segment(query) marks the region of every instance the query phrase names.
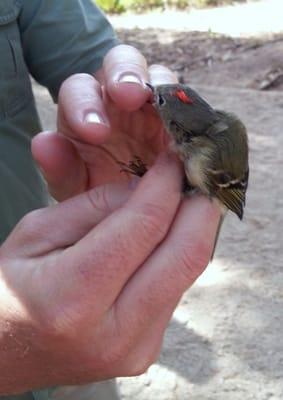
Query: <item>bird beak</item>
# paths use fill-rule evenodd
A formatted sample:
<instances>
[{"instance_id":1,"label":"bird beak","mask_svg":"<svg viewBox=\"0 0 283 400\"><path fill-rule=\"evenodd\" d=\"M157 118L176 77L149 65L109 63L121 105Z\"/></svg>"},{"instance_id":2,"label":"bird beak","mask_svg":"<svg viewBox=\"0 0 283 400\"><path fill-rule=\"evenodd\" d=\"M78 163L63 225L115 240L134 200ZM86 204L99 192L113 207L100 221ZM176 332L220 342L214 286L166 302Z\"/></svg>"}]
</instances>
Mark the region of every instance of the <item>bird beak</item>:
<instances>
[{"instance_id":1,"label":"bird beak","mask_svg":"<svg viewBox=\"0 0 283 400\"><path fill-rule=\"evenodd\" d=\"M153 92L154 92L154 88L151 84L146 82L145 85Z\"/></svg>"},{"instance_id":2,"label":"bird beak","mask_svg":"<svg viewBox=\"0 0 283 400\"><path fill-rule=\"evenodd\" d=\"M151 91L149 99L149 101L154 107L155 101L155 92L154 88L151 84L146 82L145 84Z\"/></svg>"}]
</instances>

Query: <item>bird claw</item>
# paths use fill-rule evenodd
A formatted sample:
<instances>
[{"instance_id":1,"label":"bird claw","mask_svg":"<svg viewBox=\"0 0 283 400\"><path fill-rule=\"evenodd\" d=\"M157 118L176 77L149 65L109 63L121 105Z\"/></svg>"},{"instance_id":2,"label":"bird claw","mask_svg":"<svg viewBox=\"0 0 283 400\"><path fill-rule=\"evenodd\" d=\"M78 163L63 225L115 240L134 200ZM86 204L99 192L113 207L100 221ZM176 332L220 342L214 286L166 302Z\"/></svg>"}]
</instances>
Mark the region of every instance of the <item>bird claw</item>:
<instances>
[{"instance_id":1,"label":"bird claw","mask_svg":"<svg viewBox=\"0 0 283 400\"><path fill-rule=\"evenodd\" d=\"M128 163L120 162L121 161L116 162L121 166L120 172L131 173L129 174L135 175L141 177L147 172L147 167L145 163L137 156L134 156L134 159L132 160Z\"/></svg>"}]
</instances>

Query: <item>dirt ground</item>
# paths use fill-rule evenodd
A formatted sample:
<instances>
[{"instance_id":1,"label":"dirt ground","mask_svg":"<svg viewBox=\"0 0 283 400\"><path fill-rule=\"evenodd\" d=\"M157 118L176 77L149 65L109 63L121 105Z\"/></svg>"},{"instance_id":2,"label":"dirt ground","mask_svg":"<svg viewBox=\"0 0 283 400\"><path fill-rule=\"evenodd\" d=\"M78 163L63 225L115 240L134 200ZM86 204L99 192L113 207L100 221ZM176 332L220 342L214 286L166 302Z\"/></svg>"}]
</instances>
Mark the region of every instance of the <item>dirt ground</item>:
<instances>
[{"instance_id":1,"label":"dirt ground","mask_svg":"<svg viewBox=\"0 0 283 400\"><path fill-rule=\"evenodd\" d=\"M150 63L163 63L176 71L181 81L188 83L195 88L215 107L233 111L240 116L248 128L250 144L250 184L247 195L247 205L243 223L230 214L226 219L214 260L203 275L185 295L174 316L165 336L162 353L157 363L150 367L147 373L137 378L119 379L123 400L253 400L283 400L283 272L282 267L283 245L283 132L283 35L245 38L232 38L210 33L149 30L118 30L121 40L140 48ZM37 97L44 126L51 128L54 124L54 110L45 92L36 86Z\"/></svg>"}]
</instances>

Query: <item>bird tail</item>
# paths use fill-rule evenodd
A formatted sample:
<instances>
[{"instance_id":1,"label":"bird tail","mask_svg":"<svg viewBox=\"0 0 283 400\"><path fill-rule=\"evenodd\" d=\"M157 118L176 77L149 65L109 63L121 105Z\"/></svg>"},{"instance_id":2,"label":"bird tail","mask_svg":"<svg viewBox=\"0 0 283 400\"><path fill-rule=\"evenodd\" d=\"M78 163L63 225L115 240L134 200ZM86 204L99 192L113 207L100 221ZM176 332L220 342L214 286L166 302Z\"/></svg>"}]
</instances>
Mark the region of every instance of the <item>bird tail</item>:
<instances>
[{"instance_id":1,"label":"bird tail","mask_svg":"<svg viewBox=\"0 0 283 400\"><path fill-rule=\"evenodd\" d=\"M212 262L216 249L216 248L218 241L218 240L222 226L224 220L225 214L225 213L221 215L217 230L215 240L213 249L212 254L210 260L210 262Z\"/></svg>"}]
</instances>

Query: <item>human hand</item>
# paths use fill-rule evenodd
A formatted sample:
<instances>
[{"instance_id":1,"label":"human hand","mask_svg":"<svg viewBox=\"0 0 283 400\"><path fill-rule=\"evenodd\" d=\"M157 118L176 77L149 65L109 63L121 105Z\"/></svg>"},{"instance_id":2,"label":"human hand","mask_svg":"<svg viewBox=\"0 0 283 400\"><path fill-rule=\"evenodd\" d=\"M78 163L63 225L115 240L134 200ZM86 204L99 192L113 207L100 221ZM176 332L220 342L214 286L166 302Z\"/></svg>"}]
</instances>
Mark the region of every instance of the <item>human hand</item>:
<instances>
[{"instance_id":1,"label":"human hand","mask_svg":"<svg viewBox=\"0 0 283 400\"><path fill-rule=\"evenodd\" d=\"M136 375L144 371L157 358L165 329L176 305L182 294L202 272L210 259L219 218L218 209L205 197L193 197L181 202L182 173L179 165L172 157L164 156L142 178L135 190L126 183L101 186L48 208L32 212L21 221L0 249L0 371L0 393L15 393L32 388L66 384L78 384L117 376Z\"/></svg>"},{"instance_id":2,"label":"human hand","mask_svg":"<svg viewBox=\"0 0 283 400\"><path fill-rule=\"evenodd\" d=\"M143 82L151 82L152 84L176 82L176 78L172 72L163 66L152 66L148 69L144 58L134 47L122 45L112 49L105 58L103 67L96 76L97 80L90 75L82 74L72 76L63 83L59 94L58 115L58 132L41 133L34 138L32 146L33 155L40 166L48 183L51 194L58 200L63 200L84 191L101 184L128 180L130 176L120 172L120 167L117 161L128 163L135 156L139 156L149 167L153 163L158 154L166 147L167 137L164 133L161 122L151 104L147 102L151 95L151 91L145 86Z\"/></svg>"}]
</instances>

